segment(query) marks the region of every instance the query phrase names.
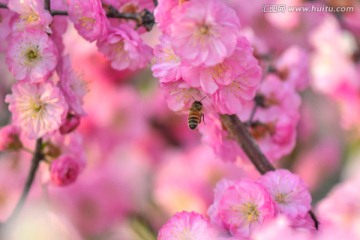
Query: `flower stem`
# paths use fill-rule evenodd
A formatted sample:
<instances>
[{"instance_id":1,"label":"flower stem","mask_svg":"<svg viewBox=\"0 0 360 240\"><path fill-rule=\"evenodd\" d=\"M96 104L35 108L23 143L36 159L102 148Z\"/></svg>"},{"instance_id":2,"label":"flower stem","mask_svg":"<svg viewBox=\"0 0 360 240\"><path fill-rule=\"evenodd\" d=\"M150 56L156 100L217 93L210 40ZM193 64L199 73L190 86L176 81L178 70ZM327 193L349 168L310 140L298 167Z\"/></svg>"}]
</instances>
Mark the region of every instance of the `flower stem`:
<instances>
[{"instance_id":1,"label":"flower stem","mask_svg":"<svg viewBox=\"0 0 360 240\"><path fill-rule=\"evenodd\" d=\"M242 148L252 163L261 174L264 174L269 171L274 171L275 168L269 161L261 151L255 141L250 134L245 123L242 123L236 115L222 115L220 116L222 123L228 132L230 136L234 138ZM311 211L308 212L314 223L315 228L318 229L319 223L317 219L315 214Z\"/></svg>"},{"instance_id":2,"label":"flower stem","mask_svg":"<svg viewBox=\"0 0 360 240\"><path fill-rule=\"evenodd\" d=\"M40 137L36 142L35 152L34 152L32 160L31 165L27 179L21 195L12 213L6 222L7 224L15 220L19 214L23 207L28 196L31 187L35 178L36 173L38 169L40 163L43 158L42 149L42 140Z\"/></svg>"}]
</instances>

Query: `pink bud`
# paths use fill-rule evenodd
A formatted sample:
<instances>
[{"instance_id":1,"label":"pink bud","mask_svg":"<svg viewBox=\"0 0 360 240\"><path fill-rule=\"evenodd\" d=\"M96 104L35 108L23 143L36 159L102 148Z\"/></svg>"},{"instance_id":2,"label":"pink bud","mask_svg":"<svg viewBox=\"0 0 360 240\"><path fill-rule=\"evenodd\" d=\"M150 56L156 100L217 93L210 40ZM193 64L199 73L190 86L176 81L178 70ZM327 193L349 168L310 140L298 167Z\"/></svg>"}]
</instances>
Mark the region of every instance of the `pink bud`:
<instances>
[{"instance_id":1,"label":"pink bud","mask_svg":"<svg viewBox=\"0 0 360 240\"><path fill-rule=\"evenodd\" d=\"M68 114L62 125L59 130L62 135L68 134L69 133L73 131L79 126L80 122L80 117L78 115L74 115L69 113Z\"/></svg>"},{"instance_id":2,"label":"pink bud","mask_svg":"<svg viewBox=\"0 0 360 240\"><path fill-rule=\"evenodd\" d=\"M11 150L19 150L21 147L22 149L22 144L19 138L19 136L20 132L18 128L12 125L8 125L0 129L0 151Z\"/></svg>"},{"instance_id":3,"label":"pink bud","mask_svg":"<svg viewBox=\"0 0 360 240\"><path fill-rule=\"evenodd\" d=\"M78 161L73 157L68 155L64 155L56 159L52 162L50 166L51 180L55 185L61 186L65 186L75 182L80 172L80 166Z\"/></svg>"}]
</instances>

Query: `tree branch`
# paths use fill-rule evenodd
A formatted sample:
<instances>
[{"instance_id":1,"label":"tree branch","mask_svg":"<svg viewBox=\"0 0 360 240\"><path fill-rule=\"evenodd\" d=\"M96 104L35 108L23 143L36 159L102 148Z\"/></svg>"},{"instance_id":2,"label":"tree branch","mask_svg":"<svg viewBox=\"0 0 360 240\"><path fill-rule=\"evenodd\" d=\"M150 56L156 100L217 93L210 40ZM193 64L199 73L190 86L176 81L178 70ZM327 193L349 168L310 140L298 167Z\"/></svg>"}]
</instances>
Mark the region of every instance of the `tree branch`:
<instances>
[{"instance_id":1,"label":"tree branch","mask_svg":"<svg viewBox=\"0 0 360 240\"><path fill-rule=\"evenodd\" d=\"M249 158L252 163L261 174L265 174L266 172L275 170L275 167L272 165L261 151L256 143L250 134L245 123L242 123L236 115L221 115L220 117L223 124L230 136L234 138L238 143ZM315 229L318 229L319 222L313 212L309 211L310 216L314 222Z\"/></svg>"},{"instance_id":2,"label":"tree branch","mask_svg":"<svg viewBox=\"0 0 360 240\"><path fill-rule=\"evenodd\" d=\"M122 13L118 11L113 7L109 6L106 16L109 18L113 18L131 20L136 22L138 27L139 26L144 26L147 31L150 31L154 25L155 24L155 20L153 14L146 9L145 9L138 13ZM49 0L45 0L44 5L45 9L49 11L52 16L68 16L68 11L51 10L50 2ZM0 3L0 8L3 8L8 9L7 5Z\"/></svg>"},{"instance_id":3,"label":"tree branch","mask_svg":"<svg viewBox=\"0 0 360 240\"><path fill-rule=\"evenodd\" d=\"M31 165L27 179L23 190L19 200L14 209L12 213L8 219L6 223L9 223L16 219L23 207L28 196L31 187L35 178L36 173L38 169L40 163L43 158L42 149L42 140L41 138L37 139L35 150L32 160Z\"/></svg>"}]
</instances>

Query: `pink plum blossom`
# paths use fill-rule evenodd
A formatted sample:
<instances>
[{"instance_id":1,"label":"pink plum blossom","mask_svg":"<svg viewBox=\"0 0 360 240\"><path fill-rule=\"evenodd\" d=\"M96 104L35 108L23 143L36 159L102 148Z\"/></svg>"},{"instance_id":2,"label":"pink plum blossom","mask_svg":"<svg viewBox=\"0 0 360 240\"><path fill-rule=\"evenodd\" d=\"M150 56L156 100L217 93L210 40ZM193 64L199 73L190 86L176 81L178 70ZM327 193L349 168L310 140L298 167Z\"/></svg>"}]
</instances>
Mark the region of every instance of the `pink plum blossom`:
<instances>
[{"instance_id":1,"label":"pink plum blossom","mask_svg":"<svg viewBox=\"0 0 360 240\"><path fill-rule=\"evenodd\" d=\"M22 144L19 137L20 136L20 132L19 128L13 125L8 125L1 128L0 129L0 151L11 150L17 150L21 148L22 146Z\"/></svg>"},{"instance_id":2,"label":"pink plum blossom","mask_svg":"<svg viewBox=\"0 0 360 240\"><path fill-rule=\"evenodd\" d=\"M271 171L262 176L259 181L268 191L272 197L277 207L279 212L291 218L292 219L298 216L302 217L306 215L311 208L311 196L305 184L300 177L292 173L287 170L279 169L281 170Z\"/></svg>"},{"instance_id":3,"label":"pink plum blossom","mask_svg":"<svg viewBox=\"0 0 360 240\"><path fill-rule=\"evenodd\" d=\"M180 80L181 76L181 60L174 52L172 48L170 40L168 36L165 35L160 38L160 44L155 46L154 50L155 62L151 68L153 72L154 77L159 78L160 83L163 83Z\"/></svg>"},{"instance_id":4,"label":"pink plum blossom","mask_svg":"<svg viewBox=\"0 0 360 240\"><path fill-rule=\"evenodd\" d=\"M45 32L35 30L12 33L6 55L6 62L15 79L20 80L27 80L34 82L42 81L46 77L55 69L57 63L58 51L55 45Z\"/></svg>"},{"instance_id":5,"label":"pink plum blossom","mask_svg":"<svg viewBox=\"0 0 360 240\"><path fill-rule=\"evenodd\" d=\"M222 1L212 0L195 0L187 3L183 13L178 15L171 26L171 40L174 51L185 62L194 66L204 65L209 66L215 65L222 62L227 57L231 56L235 50L239 34L239 30L240 26L238 18L234 10L225 5Z\"/></svg>"},{"instance_id":6,"label":"pink plum blossom","mask_svg":"<svg viewBox=\"0 0 360 240\"><path fill-rule=\"evenodd\" d=\"M166 34L170 33L170 27L173 22L174 18L176 18L176 14L179 14L183 8L182 5L184 4L188 4L187 1L171 0L162 0L158 1L158 6L155 8L154 13L155 21L162 32L166 33Z\"/></svg>"},{"instance_id":7,"label":"pink plum blossom","mask_svg":"<svg viewBox=\"0 0 360 240\"><path fill-rule=\"evenodd\" d=\"M242 180L237 182L233 185L226 189L222 196L219 206L219 210L221 218L230 231L232 235L242 237L248 237L257 230L267 221L275 217L276 211L273 200L267 191L259 184L255 182L247 180Z\"/></svg>"},{"instance_id":8,"label":"pink plum blossom","mask_svg":"<svg viewBox=\"0 0 360 240\"><path fill-rule=\"evenodd\" d=\"M161 88L165 91L165 98L170 109L174 111L188 113L188 109L189 109L194 100L201 100L204 96L201 91L195 88L191 88L185 81L179 80L179 81L161 84ZM209 104L206 97L203 102L203 108L209 110Z\"/></svg>"},{"instance_id":9,"label":"pink plum blossom","mask_svg":"<svg viewBox=\"0 0 360 240\"><path fill-rule=\"evenodd\" d=\"M317 209L318 216L320 217L320 222L329 228L335 228L337 229L353 235L355 240L360 238L360 232L359 228L360 220L360 181L358 176L357 178L351 179L336 186L330 192L326 198L325 198L318 204Z\"/></svg>"},{"instance_id":10,"label":"pink plum blossom","mask_svg":"<svg viewBox=\"0 0 360 240\"><path fill-rule=\"evenodd\" d=\"M234 139L230 137L228 133L223 127L220 119L217 115L211 114L206 114L205 118L206 124L199 127L199 130L202 134L202 142L210 146L214 151L217 156L224 161L236 162L238 160L247 159L246 155L238 144ZM242 166L250 162L241 161Z\"/></svg>"},{"instance_id":11,"label":"pink plum blossom","mask_svg":"<svg viewBox=\"0 0 360 240\"><path fill-rule=\"evenodd\" d=\"M264 225L264 227L258 231L253 234L252 239L255 240L275 240L284 239L305 240L309 240L313 239L313 234L309 231L299 230L295 229L291 226L291 222L286 216L282 215L278 215L276 218Z\"/></svg>"},{"instance_id":12,"label":"pink plum blossom","mask_svg":"<svg viewBox=\"0 0 360 240\"><path fill-rule=\"evenodd\" d=\"M201 87L204 92L211 94L223 86L230 86L234 81L238 83L239 86L245 88L243 91L248 90L253 90L248 95L254 96L256 88L260 81L261 71L257 61L252 54L253 50L245 37L239 38L235 49L232 55L226 58L221 62L213 66L184 67L182 72L184 80L189 83L193 87Z\"/></svg>"},{"instance_id":13,"label":"pink plum blossom","mask_svg":"<svg viewBox=\"0 0 360 240\"><path fill-rule=\"evenodd\" d=\"M148 64L150 60L152 55L152 51L150 47L144 44L138 33L126 24L122 24L122 25L115 29L111 29L106 39L98 42L97 44L101 53L102 52L111 62L111 66L115 69L120 70L130 69L131 70L135 70L139 68L144 68Z\"/></svg>"},{"instance_id":14,"label":"pink plum blossom","mask_svg":"<svg viewBox=\"0 0 360 240\"><path fill-rule=\"evenodd\" d=\"M50 25L52 21L52 17L48 11L44 9L44 1L40 0L9 0L8 6L11 11L15 12L20 15L13 27L15 31L21 31L25 30L29 28L37 28L44 31L48 33L52 32L49 25Z\"/></svg>"},{"instance_id":15,"label":"pink plum blossom","mask_svg":"<svg viewBox=\"0 0 360 240\"><path fill-rule=\"evenodd\" d=\"M88 91L86 83L81 79L79 75L74 72L69 56L65 56L62 60L61 64L58 68L59 73L60 77L60 81L58 82L58 86L62 91L66 100L67 104L69 105L69 109L79 116L84 116L86 114L83 108L83 99L87 92Z\"/></svg>"},{"instance_id":16,"label":"pink plum blossom","mask_svg":"<svg viewBox=\"0 0 360 240\"><path fill-rule=\"evenodd\" d=\"M74 24L80 35L90 42L97 40L104 40L107 36L109 24L108 20L106 17L105 11L102 7L101 0L89 0L85 1L79 0L70 0L69 3L69 11L68 9L70 19Z\"/></svg>"},{"instance_id":17,"label":"pink plum blossom","mask_svg":"<svg viewBox=\"0 0 360 240\"><path fill-rule=\"evenodd\" d=\"M211 227L208 221L201 215L197 213L193 212L181 212L176 214L164 225L162 227L159 232L157 240L181 240L190 239L194 240L209 239L215 239L216 233Z\"/></svg>"},{"instance_id":18,"label":"pink plum blossom","mask_svg":"<svg viewBox=\"0 0 360 240\"><path fill-rule=\"evenodd\" d=\"M68 107L62 94L59 88L48 82L33 84L35 83L27 83L19 82L21 83L14 84L12 88L12 94L7 95L5 100L9 105L9 109L12 114L13 123L21 128L25 135L32 139L41 137L58 129L67 113Z\"/></svg>"},{"instance_id":19,"label":"pink plum blossom","mask_svg":"<svg viewBox=\"0 0 360 240\"><path fill-rule=\"evenodd\" d=\"M276 62L276 67L281 79L294 86L297 91L304 90L309 84L310 78L310 74L309 70L310 62L309 56L306 50L298 46L295 45L290 47L286 50L284 52Z\"/></svg>"},{"instance_id":20,"label":"pink plum blossom","mask_svg":"<svg viewBox=\"0 0 360 240\"><path fill-rule=\"evenodd\" d=\"M70 184L74 182L77 178L80 172L80 167L77 161L75 156L70 156L64 155L52 161L50 166L51 180L55 185L61 186L65 186Z\"/></svg>"},{"instance_id":21,"label":"pink plum blossom","mask_svg":"<svg viewBox=\"0 0 360 240\"><path fill-rule=\"evenodd\" d=\"M214 189L214 200L212 204L209 208L207 212L210 218L211 223L221 230L225 232L227 230L226 226L222 220L219 209L219 206L222 198L227 189L235 184L235 181L233 181L226 179L221 179L216 185Z\"/></svg>"}]
</instances>

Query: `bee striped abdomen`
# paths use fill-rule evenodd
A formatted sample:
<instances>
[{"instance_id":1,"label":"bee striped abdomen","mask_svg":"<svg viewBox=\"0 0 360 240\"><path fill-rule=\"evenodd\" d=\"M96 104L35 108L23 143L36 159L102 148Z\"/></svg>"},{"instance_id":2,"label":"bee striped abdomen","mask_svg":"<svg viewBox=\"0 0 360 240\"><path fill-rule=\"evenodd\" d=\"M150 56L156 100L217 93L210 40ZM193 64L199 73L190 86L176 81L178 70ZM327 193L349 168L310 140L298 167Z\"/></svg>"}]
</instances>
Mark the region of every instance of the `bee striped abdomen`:
<instances>
[{"instance_id":1,"label":"bee striped abdomen","mask_svg":"<svg viewBox=\"0 0 360 240\"><path fill-rule=\"evenodd\" d=\"M190 111L188 118L188 124L189 128L194 130L197 127L201 120L201 113L198 111Z\"/></svg>"}]
</instances>

